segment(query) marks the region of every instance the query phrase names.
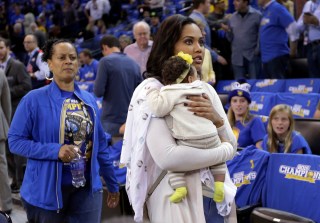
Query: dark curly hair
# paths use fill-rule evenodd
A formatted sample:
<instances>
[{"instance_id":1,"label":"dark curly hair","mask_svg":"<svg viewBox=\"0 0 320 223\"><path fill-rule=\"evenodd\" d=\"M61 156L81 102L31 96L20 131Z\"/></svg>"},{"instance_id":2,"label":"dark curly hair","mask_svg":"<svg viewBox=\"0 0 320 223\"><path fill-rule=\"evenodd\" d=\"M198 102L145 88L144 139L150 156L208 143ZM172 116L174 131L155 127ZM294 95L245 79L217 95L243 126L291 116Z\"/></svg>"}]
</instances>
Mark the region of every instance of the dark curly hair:
<instances>
[{"instance_id":1,"label":"dark curly hair","mask_svg":"<svg viewBox=\"0 0 320 223\"><path fill-rule=\"evenodd\" d=\"M146 70L143 74L143 77L146 78L152 77L162 81L162 75L161 71L164 63L167 59L174 55L174 49L175 45L179 40L182 32L185 26L191 24L196 24L192 18L178 14L171 16L167 18L162 22L160 27L155 37L153 45L146 65Z\"/></svg>"},{"instance_id":2,"label":"dark curly hair","mask_svg":"<svg viewBox=\"0 0 320 223\"><path fill-rule=\"evenodd\" d=\"M54 50L54 46L60 43L70 43L74 48L77 53L77 51L75 47L71 41L67 39L49 39L45 44L43 48L42 49L43 53L42 57L42 61L47 62L52 59L53 52Z\"/></svg>"},{"instance_id":3,"label":"dark curly hair","mask_svg":"<svg viewBox=\"0 0 320 223\"><path fill-rule=\"evenodd\" d=\"M163 82L165 85L174 84L176 80L186 69L190 68L188 73L184 80L181 82L186 83L187 77L194 74L194 70L192 69L192 65L190 66L185 60L178 56L173 56L166 60L163 65L162 74Z\"/></svg>"}]
</instances>

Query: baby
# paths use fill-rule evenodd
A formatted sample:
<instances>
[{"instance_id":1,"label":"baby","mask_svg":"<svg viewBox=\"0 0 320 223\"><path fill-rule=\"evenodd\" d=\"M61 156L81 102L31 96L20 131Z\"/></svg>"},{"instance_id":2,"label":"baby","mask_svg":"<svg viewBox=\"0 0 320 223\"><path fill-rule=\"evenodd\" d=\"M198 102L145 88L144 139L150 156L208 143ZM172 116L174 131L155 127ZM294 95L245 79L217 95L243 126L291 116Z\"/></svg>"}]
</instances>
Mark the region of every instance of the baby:
<instances>
[{"instance_id":1,"label":"baby","mask_svg":"<svg viewBox=\"0 0 320 223\"><path fill-rule=\"evenodd\" d=\"M193 60L190 55L179 51L178 55L170 57L164 64L162 71L163 82L165 86L160 89L152 88L147 93L147 102L152 113L158 117L164 117L173 137L176 139L178 145L188 146L203 149L215 148L221 144L216 127L211 121L205 118L197 116L190 112L185 105L186 105L188 95L201 95L204 93L210 96L209 85L199 80L197 72L195 68L192 64ZM221 203L224 199L224 184L226 168L226 164L224 163L209 167L214 179L214 191L213 200ZM169 172L169 182L171 186L175 191L170 197L170 201L176 203L181 201L187 194L186 182L184 178L184 172Z\"/></svg>"}]
</instances>

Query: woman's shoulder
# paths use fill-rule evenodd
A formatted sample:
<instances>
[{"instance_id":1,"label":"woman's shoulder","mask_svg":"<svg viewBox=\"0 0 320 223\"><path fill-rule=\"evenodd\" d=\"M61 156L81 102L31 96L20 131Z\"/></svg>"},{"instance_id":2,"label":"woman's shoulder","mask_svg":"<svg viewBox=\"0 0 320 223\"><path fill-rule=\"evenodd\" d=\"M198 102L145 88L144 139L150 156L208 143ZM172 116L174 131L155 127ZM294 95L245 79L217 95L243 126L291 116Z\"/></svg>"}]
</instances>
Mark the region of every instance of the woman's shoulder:
<instances>
[{"instance_id":1,"label":"woman's shoulder","mask_svg":"<svg viewBox=\"0 0 320 223\"><path fill-rule=\"evenodd\" d=\"M296 142L298 141L305 140L305 139L301 133L295 130L293 131L292 132L292 136L291 136L293 141L297 141Z\"/></svg>"}]
</instances>

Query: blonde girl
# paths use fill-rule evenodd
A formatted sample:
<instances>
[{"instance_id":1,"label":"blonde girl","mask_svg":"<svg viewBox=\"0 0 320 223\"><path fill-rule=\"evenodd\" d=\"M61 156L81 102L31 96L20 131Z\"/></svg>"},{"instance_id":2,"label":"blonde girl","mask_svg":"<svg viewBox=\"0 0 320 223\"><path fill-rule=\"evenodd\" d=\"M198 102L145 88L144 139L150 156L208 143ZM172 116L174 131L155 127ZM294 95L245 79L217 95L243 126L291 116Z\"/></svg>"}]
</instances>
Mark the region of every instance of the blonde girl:
<instances>
[{"instance_id":1,"label":"blonde girl","mask_svg":"<svg viewBox=\"0 0 320 223\"><path fill-rule=\"evenodd\" d=\"M278 105L274 106L270 113L269 117L267 130L268 134L264 138L262 145L263 149L272 153L292 153L303 154L301 153L311 154L311 150L308 144L302 135L298 132L294 130L294 120L291 108L287 105L283 104Z\"/></svg>"}]
</instances>

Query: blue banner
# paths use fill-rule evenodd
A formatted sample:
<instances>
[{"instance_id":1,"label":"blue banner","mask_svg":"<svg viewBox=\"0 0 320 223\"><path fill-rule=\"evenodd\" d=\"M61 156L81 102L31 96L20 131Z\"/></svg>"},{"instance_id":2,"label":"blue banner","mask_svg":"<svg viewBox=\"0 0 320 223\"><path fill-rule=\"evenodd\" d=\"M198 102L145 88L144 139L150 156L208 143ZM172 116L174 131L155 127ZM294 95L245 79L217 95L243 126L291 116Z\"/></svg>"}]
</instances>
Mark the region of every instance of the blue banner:
<instances>
[{"instance_id":1,"label":"blue banner","mask_svg":"<svg viewBox=\"0 0 320 223\"><path fill-rule=\"evenodd\" d=\"M266 190L263 199L263 206L266 207L285 211L309 218L316 222L320 222L320 213L319 209L320 205L320 160L320 156L313 155L291 154L272 154L269 159L266 177Z\"/></svg>"},{"instance_id":2,"label":"blue banner","mask_svg":"<svg viewBox=\"0 0 320 223\"><path fill-rule=\"evenodd\" d=\"M284 92L285 88L285 80L281 79L265 79L261 80L257 80L253 86L251 88L251 92L275 92L273 93L280 92Z\"/></svg>"},{"instance_id":3,"label":"blue banner","mask_svg":"<svg viewBox=\"0 0 320 223\"><path fill-rule=\"evenodd\" d=\"M285 104L290 105L294 116L294 118L312 118L317 107L319 99L319 94L312 93L308 94L302 94L282 93L278 93L276 97L276 104Z\"/></svg>"},{"instance_id":4,"label":"blue banner","mask_svg":"<svg viewBox=\"0 0 320 223\"><path fill-rule=\"evenodd\" d=\"M276 95L275 93L261 92L251 92L251 98L252 100L250 105L249 106L250 111L252 114L268 116L271 110L275 104L276 102Z\"/></svg>"},{"instance_id":5,"label":"blue banner","mask_svg":"<svg viewBox=\"0 0 320 223\"><path fill-rule=\"evenodd\" d=\"M249 146L241 151L231 160L227 162L227 164L231 179L237 188L236 198L235 199L237 207L243 207L247 205L253 205L261 202L262 191L265 183L265 177L268 163L269 153L265 151L258 149L254 146Z\"/></svg>"},{"instance_id":6,"label":"blue banner","mask_svg":"<svg viewBox=\"0 0 320 223\"><path fill-rule=\"evenodd\" d=\"M309 79L287 79L286 82L285 92L288 92L296 94L303 94L316 93L320 93L320 78L311 79L311 78Z\"/></svg>"},{"instance_id":7,"label":"blue banner","mask_svg":"<svg viewBox=\"0 0 320 223\"><path fill-rule=\"evenodd\" d=\"M236 80L219 80L216 85L215 88L216 92L219 94L228 94L231 90L231 84L234 82L236 82ZM250 79L246 80L247 83L251 85L251 91L252 89L252 88L256 82L258 80L254 79Z\"/></svg>"}]
</instances>

